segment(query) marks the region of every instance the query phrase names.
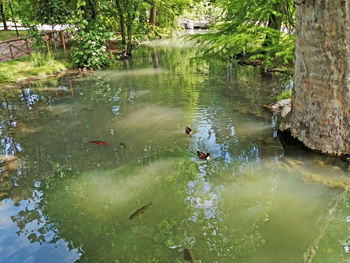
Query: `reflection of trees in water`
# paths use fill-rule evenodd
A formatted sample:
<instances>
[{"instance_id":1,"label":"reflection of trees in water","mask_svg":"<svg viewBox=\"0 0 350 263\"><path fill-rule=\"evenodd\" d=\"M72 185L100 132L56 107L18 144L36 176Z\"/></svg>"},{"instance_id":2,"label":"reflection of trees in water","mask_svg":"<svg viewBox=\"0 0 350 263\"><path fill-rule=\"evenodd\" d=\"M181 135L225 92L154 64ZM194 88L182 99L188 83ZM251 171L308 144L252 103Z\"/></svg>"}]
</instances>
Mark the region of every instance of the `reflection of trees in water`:
<instances>
[{"instance_id":1,"label":"reflection of trees in water","mask_svg":"<svg viewBox=\"0 0 350 263\"><path fill-rule=\"evenodd\" d=\"M19 233L26 235L33 242L54 242L61 237L74 247L78 247L86 255L82 258L83 262L97 261L102 258L108 261L117 259L121 262L132 259L136 261L144 259L149 261L151 257L161 257L166 262L168 253L154 253L155 249L162 252L170 231L173 231L174 224L178 220L176 211L179 203L183 202L184 184L183 180L187 181L186 176L192 176L192 173L187 173L188 169L194 169L190 161L176 164L176 170L172 170L173 174L166 176L163 181L147 189L147 200L153 200L153 205L146 213L131 221L128 218L130 214L130 204L134 207L140 206L145 197L140 196L121 206L112 196L107 196L98 201L92 196L84 195L84 190L95 185L88 178L83 185L77 185L71 189L76 180L80 180L85 175L74 172L66 171L57 172L48 182L43 183L39 189L42 194L35 210L26 209L13 218L21 229ZM118 177L131 176L130 172L136 169L136 174L144 171L141 165L118 174ZM34 235L27 226L31 226L38 220L45 225L38 226ZM158 188L163 188L170 185L174 186L167 191L157 191ZM47 238L51 231L57 232L57 237L53 236L51 240ZM113 174L104 174L105 179L113 181ZM161 203L164 199L168 201L172 200L177 205ZM157 181L162 174L158 173L152 177ZM149 222L150 214L157 219ZM44 220L39 218L42 214L46 215ZM91 203L91 207L86 204Z\"/></svg>"},{"instance_id":2,"label":"reflection of trees in water","mask_svg":"<svg viewBox=\"0 0 350 263\"><path fill-rule=\"evenodd\" d=\"M262 178L259 176L263 171L261 164L253 164L249 165L238 162L234 164L221 163L222 165L207 163L200 165L200 180L194 181L189 184L187 199L192 208L192 214L187 223L186 228L186 232L195 242L187 245L200 255L206 254L203 258L206 262L213 262L219 258L222 260L231 260L236 259L253 254L258 248L264 245L265 241L261 229L264 223L268 220L268 216L272 201L273 195L270 191L271 187L276 185L276 176L273 175Z\"/></svg>"},{"instance_id":3,"label":"reflection of trees in water","mask_svg":"<svg viewBox=\"0 0 350 263\"><path fill-rule=\"evenodd\" d=\"M259 68L256 68L248 66L241 66L237 65L233 66L230 62L226 68L225 94L232 98L233 108L237 111L246 114L252 114L258 117L266 118L271 115L262 109L262 105L271 103L276 101L276 97L284 90L291 77L287 75L272 74L266 73L262 73Z\"/></svg>"},{"instance_id":4,"label":"reflection of trees in water","mask_svg":"<svg viewBox=\"0 0 350 263\"><path fill-rule=\"evenodd\" d=\"M51 82L39 82L31 85L26 88L19 90L15 90L3 91L0 103L0 150L2 155L8 156L14 159L10 165L5 165L0 168L0 200L6 198L14 199L15 205L19 205L19 201L24 200L31 197L33 182L30 182L33 178L27 176L30 169L29 174L35 172L35 167L32 171L25 163L23 158L27 152L28 139L30 135L39 131L38 127L32 125L40 116L44 107L45 108L57 99L61 99L68 91L62 92L63 88L57 89L55 85L58 83L55 81ZM34 163L31 160L30 164ZM31 187L27 188L28 184Z\"/></svg>"},{"instance_id":5,"label":"reflection of trees in water","mask_svg":"<svg viewBox=\"0 0 350 263\"><path fill-rule=\"evenodd\" d=\"M21 147L19 143L15 139L14 129L17 125L16 117L17 113L17 105L14 105L7 101L3 101L1 104L0 119L0 143L1 153L5 155L14 155L21 151Z\"/></svg>"},{"instance_id":6,"label":"reflection of trees in water","mask_svg":"<svg viewBox=\"0 0 350 263\"><path fill-rule=\"evenodd\" d=\"M101 191L97 186L100 179L112 185L117 181L124 182L130 178L141 175L157 163L157 157L146 166L135 163L128 164L115 171L87 175L68 170L58 171L53 176L42 182L35 192L32 209L27 208L13 217L19 228L19 234L26 235L31 242L55 242L62 239L68 242L70 249L78 248L83 255L81 262L97 261L102 258L107 261L127 262L131 260L138 262L166 262L170 258L181 260L184 248L192 248L198 260L216 260L223 257L236 258L252 253L264 243L259 228L266 218L269 206L262 193L242 200L240 193L232 197L216 177L222 175L222 168L214 167L208 164L198 166L196 162L180 159L171 159L171 166L155 169L150 177L157 182L148 186L129 201L123 202L109 193L108 189L98 195L92 194L92 190ZM127 219L134 210L150 200L154 202L144 214L132 220ZM253 208L254 212L239 214L243 208ZM232 187L239 189L244 183ZM115 188L116 193L119 187L124 188L122 184ZM270 183L264 183L264 187Z\"/></svg>"},{"instance_id":7,"label":"reflection of trees in water","mask_svg":"<svg viewBox=\"0 0 350 263\"><path fill-rule=\"evenodd\" d=\"M224 161L217 161L205 166L193 162L185 160L179 161L169 170L155 175L156 184L148 188L146 196L142 193L126 205L115 208L119 201L107 197L98 203L94 197L85 195L84 189L94 187L93 180L71 190L70 185L84 177L84 173L74 172L82 168L86 170L95 169L100 160L106 160L107 156L97 152L90 152L88 158L82 154L86 149L86 143L72 144L71 136L82 131L74 128L64 128L64 136L51 138L49 142L42 142L38 135L28 146L28 137L15 133L12 143L17 142L25 152L30 149L31 155L27 156L28 164L21 170L22 176L15 179L18 186L10 189L10 197L17 200L29 199L27 207L12 218L19 228L18 234L26 236L31 242L54 243L62 239L67 241L70 249L78 248L83 255L81 262L115 261L126 262L132 260L139 262L155 261L166 262L171 258L182 260L184 247L193 248L198 259L214 261L221 257L235 258L252 253L264 242L259 229L268 210L267 200L260 194L241 200L239 195L233 197L227 194L221 182L237 174L237 178L244 178L241 168L258 159L257 146L253 143L238 141L239 137L228 134L234 122L222 121L227 117L225 113L228 103L221 107L208 107L208 118L212 126L211 132L216 136L216 144L221 148L222 156L231 155ZM103 118L108 119L126 111L130 105L138 103L160 103L182 107L194 113L199 107L210 104L218 97L216 89L209 88L216 83L210 80L223 72L224 66L206 61L193 59L193 51L160 49L145 57L156 66L172 69L164 76L155 76L151 85L145 84L150 91L147 101L140 99L132 77L119 79L116 82L93 74L87 81L74 83L75 89L84 92L84 96L69 93L58 96L54 93L27 89L7 106L8 114L16 123L20 121L29 126L31 120L40 118L42 122L50 126L45 132L55 135L65 116L69 121L82 119L81 111L92 116L94 107L109 107L111 112ZM153 199L153 204L144 214L132 221L127 220L131 213L130 207L140 208L146 200ZM63 112L57 112L54 106L79 101L83 108L69 110L65 106ZM132 170L128 169L117 176L131 177L135 171L142 170L142 165L133 165ZM235 215L243 207L257 208L250 214ZM52 155L49 149L49 143L57 146L61 155ZM106 166L115 167L114 158L109 158L106 162ZM135 60L130 67L136 68L142 66ZM67 148L74 158L66 158ZM251 97L253 103L260 103L256 97ZM147 160L155 161L159 156L153 158L148 156ZM10 130L13 123L4 125ZM53 170L57 171L54 175L46 173ZM246 94L253 96L253 88ZM40 167L33 165L40 159ZM107 174L106 178L113 180L113 176ZM75 147L75 151L68 148L71 144ZM243 229L238 226L245 221ZM48 104L53 111L47 111ZM220 100L214 105L219 106ZM19 149L13 148L18 154ZM8 136L12 134L3 132Z\"/></svg>"}]
</instances>

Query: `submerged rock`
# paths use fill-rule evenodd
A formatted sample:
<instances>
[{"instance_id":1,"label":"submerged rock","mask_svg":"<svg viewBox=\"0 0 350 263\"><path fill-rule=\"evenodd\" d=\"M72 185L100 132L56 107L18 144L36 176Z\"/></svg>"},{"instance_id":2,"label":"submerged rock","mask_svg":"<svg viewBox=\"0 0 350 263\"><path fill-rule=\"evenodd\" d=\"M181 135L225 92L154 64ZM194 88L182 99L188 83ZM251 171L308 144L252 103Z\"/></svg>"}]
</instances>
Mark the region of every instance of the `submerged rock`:
<instances>
[{"instance_id":1,"label":"submerged rock","mask_svg":"<svg viewBox=\"0 0 350 263\"><path fill-rule=\"evenodd\" d=\"M276 113L280 114L282 118L285 118L287 115L291 110L291 101L292 103L291 99L283 99L274 104L264 105L264 107L273 112Z\"/></svg>"},{"instance_id":2,"label":"submerged rock","mask_svg":"<svg viewBox=\"0 0 350 263\"><path fill-rule=\"evenodd\" d=\"M0 155L0 175L2 172L15 170L19 168L20 164L19 160L16 156L10 155Z\"/></svg>"}]
</instances>

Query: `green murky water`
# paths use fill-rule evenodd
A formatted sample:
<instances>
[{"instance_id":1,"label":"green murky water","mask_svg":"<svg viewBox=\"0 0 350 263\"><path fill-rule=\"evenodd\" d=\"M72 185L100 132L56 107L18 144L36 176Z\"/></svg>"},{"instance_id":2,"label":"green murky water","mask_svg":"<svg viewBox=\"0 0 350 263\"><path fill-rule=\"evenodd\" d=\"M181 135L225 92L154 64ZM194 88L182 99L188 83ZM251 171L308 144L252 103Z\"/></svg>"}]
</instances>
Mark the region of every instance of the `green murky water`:
<instances>
[{"instance_id":1,"label":"green murky water","mask_svg":"<svg viewBox=\"0 0 350 263\"><path fill-rule=\"evenodd\" d=\"M199 59L195 50L169 42L156 42L137 51L133 60L115 66L113 70L102 71L85 78L64 78L30 86L19 92L1 92L0 150L3 155L15 155L18 159L0 169L0 262L165 262L188 262L184 257L184 250L189 249L197 262L267 262L349 262L350 198L345 191L350 183L349 165L340 160L319 156L290 145L284 149L277 136L274 117L263 110L262 105L273 101L286 84L283 76L261 75L258 69L219 61ZM201 161L196 155L197 150L211 153L212 161ZM133 213L151 202L145 211L129 219ZM193 128L194 133L190 138L184 131L186 126ZM92 144L91 140L106 141L108 145Z\"/></svg>"}]
</instances>

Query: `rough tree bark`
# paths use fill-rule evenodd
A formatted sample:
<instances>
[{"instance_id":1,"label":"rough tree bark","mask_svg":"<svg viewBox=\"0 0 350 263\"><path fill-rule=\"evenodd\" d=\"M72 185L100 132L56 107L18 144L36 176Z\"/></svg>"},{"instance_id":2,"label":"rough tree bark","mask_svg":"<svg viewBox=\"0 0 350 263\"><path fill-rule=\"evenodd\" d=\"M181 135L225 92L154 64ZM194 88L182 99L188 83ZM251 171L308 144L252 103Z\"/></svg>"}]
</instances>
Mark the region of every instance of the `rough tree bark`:
<instances>
[{"instance_id":1,"label":"rough tree bark","mask_svg":"<svg viewBox=\"0 0 350 263\"><path fill-rule=\"evenodd\" d=\"M350 154L350 31L350 0L296 0L296 57L294 73L294 85L292 110L290 118L290 133L310 148L324 153L337 155Z\"/></svg>"}]
</instances>

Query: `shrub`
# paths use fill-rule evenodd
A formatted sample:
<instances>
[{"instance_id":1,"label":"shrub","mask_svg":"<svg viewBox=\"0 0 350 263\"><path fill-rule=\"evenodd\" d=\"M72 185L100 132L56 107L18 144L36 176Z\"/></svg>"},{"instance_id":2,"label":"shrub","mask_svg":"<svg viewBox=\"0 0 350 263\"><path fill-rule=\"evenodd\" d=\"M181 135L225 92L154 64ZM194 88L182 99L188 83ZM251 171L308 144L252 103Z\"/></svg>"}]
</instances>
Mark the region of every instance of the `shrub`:
<instances>
[{"instance_id":1,"label":"shrub","mask_svg":"<svg viewBox=\"0 0 350 263\"><path fill-rule=\"evenodd\" d=\"M95 22L80 28L76 33L74 39L74 43L71 52L72 57L73 61L78 67L95 68L100 69L100 68L109 64L110 60L106 51L107 40L111 37L111 33L107 32L105 26L104 26L97 22Z\"/></svg>"},{"instance_id":2,"label":"shrub","mask_svg":"<svg viewBox=\"0 0 350 263\"><path fill-rule=\"evenodd\" d=\"M42 52L46 51L46 45L44 39L44 34L43 32L38 30L35 26L30 26L29 32L31 41L32 43L32 47L33 47L35 51Z\"/></svg>"},{"instance_id":3,"label":"shrub","mask_svg":"<svg viewBox=\"0 0 350 263\"><path fill-rule=\"evenodd\" d=\"M50 64L54 64L54 60L55 61L53 57L50 53L48 54L46 54L38 52L32 52L31 54L31 58L32 64L34 67L38 67Z\"/></svg>"}]
</instances>

